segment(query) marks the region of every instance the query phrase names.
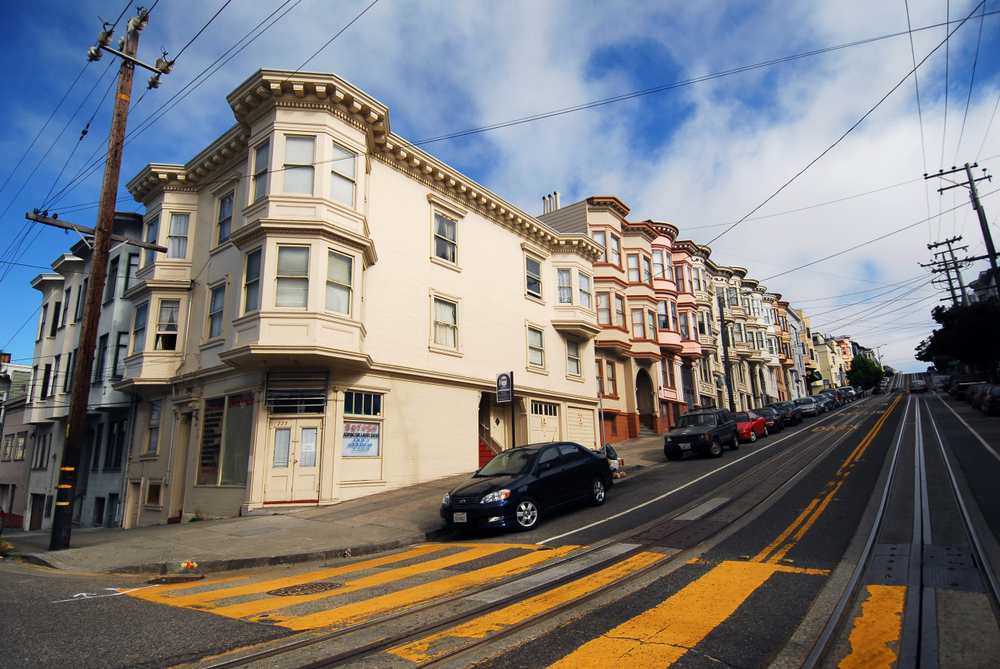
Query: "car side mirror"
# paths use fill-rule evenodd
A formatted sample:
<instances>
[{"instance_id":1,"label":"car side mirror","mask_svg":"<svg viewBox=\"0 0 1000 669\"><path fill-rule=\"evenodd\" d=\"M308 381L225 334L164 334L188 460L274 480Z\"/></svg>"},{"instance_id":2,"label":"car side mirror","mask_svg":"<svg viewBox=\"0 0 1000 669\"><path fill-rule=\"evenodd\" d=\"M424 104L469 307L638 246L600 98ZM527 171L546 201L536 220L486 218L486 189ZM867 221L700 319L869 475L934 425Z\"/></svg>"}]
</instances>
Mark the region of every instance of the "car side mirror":
<instances>
[{"instance_id":1,"label":"car side mirror","mask_svg":"<svg viewBox=\"0 0 1000 669\"><path fill-rule=\"evenodd\" d=\"M538 465L537 473L538 472L539 473L550 470L552 466L551 462L545 462L547 463L542 463Z\"/></svg>"}]
</instances>

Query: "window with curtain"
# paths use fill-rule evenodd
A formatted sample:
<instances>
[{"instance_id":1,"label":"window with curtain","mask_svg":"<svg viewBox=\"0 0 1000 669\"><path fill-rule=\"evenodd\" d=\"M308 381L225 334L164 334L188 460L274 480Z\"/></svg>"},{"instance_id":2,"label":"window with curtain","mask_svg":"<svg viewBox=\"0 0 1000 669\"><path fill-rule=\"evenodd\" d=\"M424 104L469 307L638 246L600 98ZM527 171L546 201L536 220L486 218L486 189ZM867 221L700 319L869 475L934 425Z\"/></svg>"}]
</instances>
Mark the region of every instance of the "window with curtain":
<instances>
[{"instance_id":1,"label":"window with curtain","mask_svg":"<svg viewBox=\"0 0 1000 669\"><path fill-rule=\"evenodd\" d=\"M434 343L440 346L457 349L457 304L440 298L434 298Z\"/></svg>"},{"instance_id":2,"label":"window with curtain","mask_svg":"<svg viewBox=\"0 0 1000 669\"><path fill-rule=\"evenodd\" d=\"M313 194L314 182L314 166L313 168L315 137L294 137L288 136L285 141L284 180L284 193Z\"/></svg>"},{"instance_id":3,"label":"window with curtain","mask_svg":"<svg viewBox=\"0 0 1000 669\"><path fill-rule=\"evenodd\" d=\"M222 337L224 330L224 312L226 297L226 284L224 283L216 287L212 288L209 309L209 338Z\"/></svg>"},{"instance_id":4,"label":"window with curtain","mask_svg":"<svg viewBox=\"0 0 1000 669\"><path fill-rule=\"evenodd\" d=\"M356 163L356 155L335 143L332 145L331 176L331 199L351 207L355 205Z\"/></svg>"},{"instance_id":5,"label":"window with curtain","mask_svg":"<svg viewBox=\"0 0 1000 669\"><path fill-rule=\"evenodd\" d=\"M434 217L434 229L435 257L451 263L457 263L457 222L440 214L435 212Z\"/></svg>"},{"instance_id":6,"label":"window with curtain","mask_svg":"<svg viewBox=\"0 0 1000 669\"><path fill-rule=\"evenodd\" d=\"M569 269L557 269L558 291L558 299L560 304L572 304L572 271Z\"/></svg>"},{"instance_id":7,"label":"window with curtain","mask_svg":"<svg viewBox=\"0 0 1000 669\"><path fill-rule=\"evenodd\" d=\"M176 350L177 341L178 325L180 303L179 300L161 300L156 332L155 350Z\"/></svg>"},{"instance_id":8,"label":"window with curtain","mask_svg":"<svg viewBox=\"0 0 1000 669\"><path fill-rule=\"evenodd\" d=\"M308 300L308 279L309 247L279 246L276 277L277 282L276 289L275 306L282 307L306 307Z\"/></svg>"},{"instance_id":9,"label":"window with curtain","mask_svg":"<svg viewBox=\"0 0 1000 669\"><path fill-rule=\"evenodd\" d=\"M255 311L259 308L260 274L261 268L261 250L258 249L246 255L246 264L244 282L244 313L249 313Z\"/></svg>"},{"instance_id":10,"label":"window with curtain","mask_svg":"<svg viewBox=\"0 0 1000 669\"><path fill-rule=\"evenodd\" d=\"M229 193L219 200L218 228L217 243L222 244L228 241L231 233L233 212L234 193Z\"/></svg>"},{"instance_id":11,"label":"window with curtain","mask_svg":"<svg viewBox=\"0 0 1000 669\"><path fill-rule=\"evenodd\" d=\"M331 251L328 255L328 277L326 287L326 296L325 305L326 309L347 315L351 314L352 278L353 258Z\"/></svg>"},{"instance_id":12,"label":"window with curtain","mask_svg":"<svg viewBox=\"0 0 1000 669\"><path fill-rule=\"evenodd\" d=\"M188 241L189 214L185 214L171 213L168 235L167 254L167 258L177 258L181 259L186 258L187 243Z\"/></svg>"}]
</instances>

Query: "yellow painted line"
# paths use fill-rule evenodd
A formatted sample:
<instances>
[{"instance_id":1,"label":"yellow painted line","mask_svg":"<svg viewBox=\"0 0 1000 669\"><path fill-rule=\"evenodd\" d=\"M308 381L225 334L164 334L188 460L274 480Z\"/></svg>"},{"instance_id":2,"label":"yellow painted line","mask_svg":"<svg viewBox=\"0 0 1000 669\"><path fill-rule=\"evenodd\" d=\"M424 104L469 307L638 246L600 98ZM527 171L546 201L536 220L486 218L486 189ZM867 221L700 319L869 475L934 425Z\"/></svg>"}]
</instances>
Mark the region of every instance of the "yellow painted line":
<instances>
[{"instance_id":1,"label":"yellow painted line","mask_svg":"<svg viewBox=\"0 0 1000 669\"><path fill-rule=\"evenodd\" d=\"M507 550L510 546L499 544L489 544L467 549L462 552L409 566L378 573L346 583L341 587L318 593L306 595L272 597L207 609L216 614L234 618L245 618L299 604L341 595L427 573L433 572L492 555ZM267 622L273 622L290 616L277 617L271 616ZM530 550L529 547L521 547Z\"/></svg>"},{"instance_id":2,"label":"yellow painted line","mask_svg":"<svg viewBox=\"0 0 1000 669\"><path fill-rule=\"evenodd\" d=\"M481 639L585 595L666 558L663 554L642 552L618 564L586 577L479 618L473 621L417 641L390 649L389 653L417 663L433 659L450 651L456 644L447 644L448 639Z\"/></svg>"},{"instance_id":3,"label":"yellow painted line","mask_svg":"<svg viewBox=\"0 0 1000 669\"><path fill-rule=\"evenodd\" d=\"M564 556L578 546L563 546L553 550L537 551L488 567L374 598L366 601L353 603L325 611L277 621L279 625L298 631L326 627L340 627L361 622L383 613L410 608L429 600L452 595L474 586L480 586L525 571L542 562Z\"/></svg>"},{"instance_id":4,"label":"yellow painted line","mask_svg":"<svg viewBox=\"0 0 1000 669\"><path fill-rule=\"evenodd\" d=\"M869 597L861 606L862 615L854 621L854 625L849 638L851 651L838 665L838 669L874 669L894 667L898 658L893 649L898 648L903 620L902 616L905 600L906 586L868 585L867 589Z\"/></svg>"},{"instance_id":5,"label":"yellow painted line","mask_svg":"<svg viewBox=\"0 0 1000 669\"><path fill-rule=\"evenodd\" d=\"M776 571L807 575L811 575L828 576L832 570L823 569L795 567L787 564L773 565L777 568ZM694 558L685 564L709 566L716 567L724 562L707 560L702 558Z\"/></svg>"},{"instance_id":6,"label":"yellow painted line","mask_svg":"<svg viewBox=\"0 0 1000 669\"><path fill-rule=\"evenodd\" d=\"M296 576L258 582L242 586L178 596L171 596L169 590L160 589L156 591L136 591L135 597L175 606L205 608L210 606L199 606L211 601L254 594L311 582L320 581L350 572L378 567L418 557L447 548L447 545L423 545L415 549L396 554L349 564L340 567L306 573ZM202 582L192 582L182 586L203 586L208 584Z\"/></svg>"},{"instance_id":7,"label":"yellow painted line","mask_svg":"<svg viewBox=\"0 0 1000 669\"><path fill-rule=\"evenodd\" d=\"M754 562L776 562L784 557L815 523L831 502L835 493L840 489L854 465L858 462L883 426L900 399L898 395L886 412L879 419L873 427L838 469L833 480L827 483L820 497L815 498L783 532L763 550L751 560ZM795 533L790 543L784 545L780 551L769 559L767 557Z\"/></svg>"},{"instance_id":8,"label":"yellow painted line","mask_svg":"<svg viewBox=\"0 0 1000 669\"><path fill-rule=\"evenodd\" d=\"M638 667L668 667L701 641L714 629L732 615L749 596L773 574L781 569L773 564L724 562L660 604L618 626L600 637L592 640L552 665L550 669L632 669Z\"/></svg>"}]
</instances>

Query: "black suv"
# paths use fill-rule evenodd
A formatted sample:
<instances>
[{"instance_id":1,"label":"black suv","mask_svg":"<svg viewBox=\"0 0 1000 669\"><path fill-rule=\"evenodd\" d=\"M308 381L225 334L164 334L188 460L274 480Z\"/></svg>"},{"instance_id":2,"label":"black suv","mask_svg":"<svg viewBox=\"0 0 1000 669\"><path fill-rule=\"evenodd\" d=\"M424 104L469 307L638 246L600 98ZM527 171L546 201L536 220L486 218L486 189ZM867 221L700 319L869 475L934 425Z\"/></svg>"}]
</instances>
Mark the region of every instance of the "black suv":
<instances>
[{"instance_id":1,"label":"black suv","mask_svg":"<svg viewBox=\"0 0 1000 669\"><path fill-rule=\"evenodd\" d=\"M707 453L713 457L721 457L723 444L728 444L733 451L739 447L737 422L728 409L708 409L689 412L680 416L674 428L664 437L664 453L668 460L680 460L685 452Z\"/></svg>"},{"instance_id":2,"label":"black suv","mask_svg":"<svg viewBox=\"0 0 1000 669\"><path fill-rule=\"evenodd\" d=\"M804 419L801 407L790 401L783 401L769 404L768 406L774 409L779 415L783 421L784 425L789 426L793 426L802 423Z\"/></svg>"}]
</instances>

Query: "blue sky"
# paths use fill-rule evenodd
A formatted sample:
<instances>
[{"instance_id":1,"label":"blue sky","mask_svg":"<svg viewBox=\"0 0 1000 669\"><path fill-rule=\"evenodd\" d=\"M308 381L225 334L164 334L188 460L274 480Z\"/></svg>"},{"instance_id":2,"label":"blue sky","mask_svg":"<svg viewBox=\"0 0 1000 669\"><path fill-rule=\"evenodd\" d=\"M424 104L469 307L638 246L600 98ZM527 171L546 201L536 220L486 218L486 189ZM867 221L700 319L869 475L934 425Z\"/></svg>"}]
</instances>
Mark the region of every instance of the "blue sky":
<instances>
[{"instance_id":1,"label":"blue sky","mask_svg":"<svg viewBox=\"0 0 1000 669\"><path fill-rule=\"evenodd\" d=\"M487 1L455 2L380 0L315 58L306 61L372 1L233 0L181 56L159 89L143 94L146 75L137 76L128 128L137 133L125 148L121 185L150 162L184 163L235 122L224 96L261 67L334 72L389 106L393 132L415 141L689 80L708 79L620 102L422 147L528 212L541 214L541 196L558 189L565 205L591 195L616 195L632 208L631 219L669 221L687 238L711 245L716 262L739 265L814 318L814 330L851 335L868 346L880 346L885 363L914 371L913 348L932 328L929 311L944 295L917 264L931 260L926 244L958 234L974 255L983 254L982 236L964 188L941 193L922 174L976 160L993 175L1000 164L1000 13L1000 1L986 3L987 17L962 24L944 47L947 0L910 0L912 36L902 35L717 77L710 75L907 31L907 3L893 1L675 2ZM95 42L102 18L113 22L126 6L120 1L41 2L4 2L0 15L8 30L7 93L0 102L0 280L5 316L0 343L20 363L31 364L39 298L28 283L75 241L60 231L33 228L23 240L24 212L45 205L70 221L93 225L101 172L73 181L106 147L111 96L104 95L116 71L110 56L86 66L85 50ZM152 63L162 47L175 56L226 0L159 0L140 39L139 58ZM276 9L277 22L183 98L162 107ZM1000 199L985 181L980 188L989 221L1000 221ZM904 231L804 269L790 270L907 226ZM951 21L962 20L978 6L978 2L950 0ZM938 48L919 68L920 107L910 69ZM121 187L119 208L142 211ZM981 262L963 272L967 282L986 266ZM745 221L716 240L716 236L745 216ZM875 106L863 123L836 142Z\"/></svg>"}]
</instances>

